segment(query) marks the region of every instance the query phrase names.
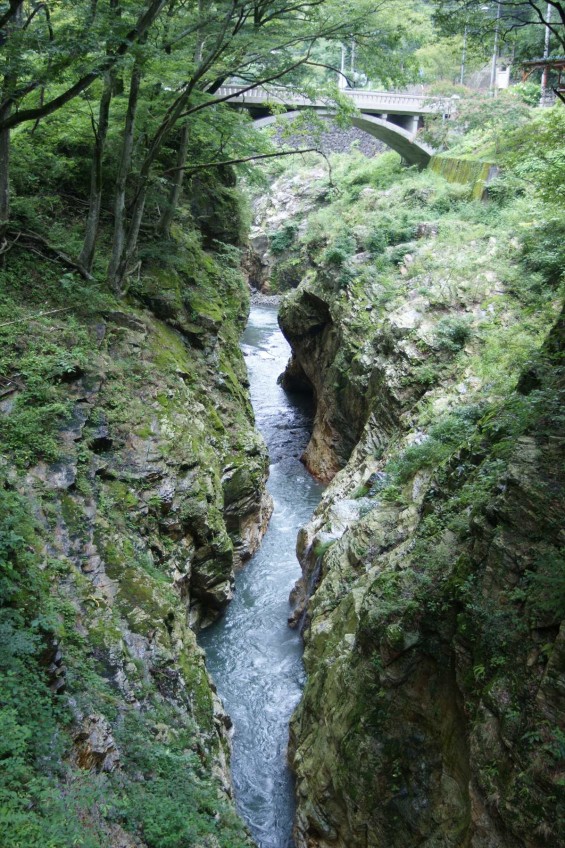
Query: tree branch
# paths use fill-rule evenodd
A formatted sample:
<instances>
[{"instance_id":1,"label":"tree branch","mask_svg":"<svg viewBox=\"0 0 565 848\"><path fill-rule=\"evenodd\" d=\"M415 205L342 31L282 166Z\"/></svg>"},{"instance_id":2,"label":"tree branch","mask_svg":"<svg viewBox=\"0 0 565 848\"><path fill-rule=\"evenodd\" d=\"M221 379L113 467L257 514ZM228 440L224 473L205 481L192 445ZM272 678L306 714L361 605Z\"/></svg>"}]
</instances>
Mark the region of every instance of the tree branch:
<instances>
[{"instance_id":1,"label":"tree branch","mask_svg":"<svg viewBox=\"0 0 565 848\"><path fill-rule=\"evenodd\" d=\"M24 322L30 320L30 321L45 316L69 311L72 307L64 307L66 308L61 308L42 312L22 317L22 318L0 324L0 328L11 326L15 324Z\"/></svg>"},{"instance_id":2,"label":"tree branch","mask_svg":"<svg viewBox=\"0 0 565 848\"><path fill-rule=\"evenodd\" d=\"M38 243L48 251L54 254L58 260L68 267L77 272L87 281L92 282L96 279L80 264L63 252L49 243L45 238L37 233L30 231L18 231L15 235L15 241L21 237L24 241L27 240ZM14 235L14 231L8 230L9 235Z\"/></svg>"},{"instance_id":3,"label":"tree branch","mask_svg":"<svg viewBox=\"0 0 565 848\"><path fill-rule=\"evenodd\" d=\"M0 123L0 130L11 128L27 121L40 119L56 111L84 91L97 79L110 69L125 55L132 45L140 40L146 33L169 0L153 0L143 15L141 15L133 29L123 38L115 53L107 57L94 69L85 75L64 92L41 106L15 112Z\"/></svg>"},{"instance_id":4,"label":"tree branch","mask_svg":"<svg viewBox=\"0 0 565 848\"><path fill-rule=\"evenodd\" d=\"M282 151L274 153L253 155L246 157L232 159L205 163L187 167L173 168L165 170L162 174L167 175L177 173L180 171L186 171L189 175L196 171L208 168L239 164L247 162L279 157L289 155L304 154L310 152L315 152L323 155L319 149L315 147L302 149Z\"/></svg>"},{"instance_id":5,"label":"tree branch","mask_svg":"<svg viewBox=\"0 0 565 848\"><path fill-rule=\"evenodd\" d=\"M8 9L0 18L0 29L4 27L11 19L15 17L19 9L23 4L23 0L10 0Z\"/></svg>"}]
</instances>

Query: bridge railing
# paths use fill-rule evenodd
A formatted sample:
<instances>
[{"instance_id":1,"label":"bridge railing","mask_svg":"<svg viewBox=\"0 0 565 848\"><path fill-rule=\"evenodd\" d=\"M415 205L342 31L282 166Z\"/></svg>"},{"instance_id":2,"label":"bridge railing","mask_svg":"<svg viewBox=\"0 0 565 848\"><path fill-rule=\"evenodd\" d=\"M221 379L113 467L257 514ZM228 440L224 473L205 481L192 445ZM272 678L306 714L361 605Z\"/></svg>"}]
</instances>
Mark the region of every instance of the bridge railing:
<instances>
[{"instance_id":1,"label":"bridge railing","mask_svg":"<svg viewBox=\"0 0 565 848\"><path fill-rule=\"evenodd\" d=\"M346 89L342 92L352 99L354 103L361 111L385 114L444 114L448 116L456 110L456 99L451 98L413 95L393 92L381 92L356 89ZM300 94L294 93L285 88L274 87L267 89L260 86L245 91L240 86L221 86L216 94L234 101L255 105L274 101L284 105L325 108L331 105L330 100L312 99Z\"/></svg>"}]
</instances>

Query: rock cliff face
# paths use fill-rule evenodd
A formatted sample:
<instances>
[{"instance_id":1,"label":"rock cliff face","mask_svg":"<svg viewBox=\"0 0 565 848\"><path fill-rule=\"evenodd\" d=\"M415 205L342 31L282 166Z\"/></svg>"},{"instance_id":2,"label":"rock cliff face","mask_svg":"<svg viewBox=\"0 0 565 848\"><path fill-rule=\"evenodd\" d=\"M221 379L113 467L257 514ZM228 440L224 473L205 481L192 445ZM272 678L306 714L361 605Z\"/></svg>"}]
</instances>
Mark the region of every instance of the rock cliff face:
<instances>
[{"instance_id":1,"label":"rock cliff face","mask_svg":"<svg viewBox=\"0 0 565 848\"><path fill-rule=\"evenodd\" d=\"M230 805L228 720L207 675L194 632L219 614L231 597L234 571L256 548L272 509L264 488L268 467L265 447L254 426L238 339L247 315L248 293L236 268L198 250L199 277L190 274L197 248L186 244L176 271L147 270L130 305L103 309L90 316L60 314L33 322L33 338L14 333L12 339L21 367L3 395L1 414L7 441L2 469L2 497L14 498L33 523L29 538L34 561L24 567L26 552L18 541L8 554L24 586L16 591L19 606L35 605L43 654L35 685L46 688L45 710L63 721L57 735L63 740L58 784L80 785L103 793L105 812L80 797L67 813L73 827L97 828L101 840L87 845L152 847L165 844L251 845ZM38 348L55 354L63 364L56 374L42 374L42 389L58 407L47 451L38 444L23 454L17 439L35 402L31 359ZM25 588L25 571L52 587L33 602L34 585ZM23 634L38 628L23 618ZM54 815L44 803L36 815ZM19 710L25 694L21 691L13 709Z\"/></svg>"},{"instance_id":2,"label":"rock cliff face","mask_svg":"<svg viewBox=\"0 0 565 848\"><path fill-rule=\"evenodd\" d=\"M559 320L542 350L543 322L535 329L503 282L525 274L511 230L477 227L472 206L452 207L437 215L436 192L445 190L426 175L407 185L382 192L360 188L355 215L340 209L352 237L336 264L331 242L313 244L306 227L301 247L310 267L297 291L286 297L280 313L282 327L295 352L285 378L311 387L317 403L316 423L305 461L320 477L333 478L311 522L300 532L298 548L304 575L301 595L309 597L304 618L306 689L291 726L291 761L297 777L296 845L300 848L403 848L419 845L459 848L543 848L565 839L563 732L565 677L562 513L564 502L562 419L558 409L563 390L563 321ZM385 253L386 264L365 251L370 213L388 214L386 204L399 202L399 216L407 209L401 196L410 197L411 241ZM556 321L551 305L545 321Z\"/></svg>"},{"instance_id":3,"label":"rock cliff face","mask_svg":"<svg viewBox=\"0 0 565 848\"><path fill-rule=\"evenodd\" d=\"M564 688L562 513L564 499L562 442L556 417L548 410L531 430L527 428L503 462L491 458L498 444L479 439L431 478L421 473L407 481L397 504L375 497L353 509L339 485L331 489L314 522L313 545L333 540L318 564L320 584L308 606L310 627L306 635L307 688L292 725L293 761L298 779L297 845L343 845L541 846L559 843L565 831L562 743ZM555 362L545 363L546 379L554 392ZM562 356L563 326L557 333ZM561 366L557 384L564 386Z\"/></svg>"},{"instance_id":4,"label":"rock cliff face","mask_svg":"<svg viewBox=\"0 0 565 848\"><path fill-rule=\"evenodd\" d=\"M316 276L304 281L297 292L286 298L281 305L280 318L281 327L293 350L291 360L281 381L285 387L313 392L316 411L311 440L304 453L303 460L311 473L327 483L345 465L360 438L369 415L373 416L375 445L384 444L398 425L402 409L422 391L418 386L407 386L403 384L407 364L419 358L418 352L404 344L402 338L417 314L411 305L406 309L401 307L398 314L399 332L393 318L383 333L377 333L377 324L382 321L373 311L366 297L354 305L335 296L335 277L319 271ZM378 393L378 404L372 402ZM391 380L386 379L387 373L393 375ZM398 344L394 344L395 330ZM372 343L372 349L365 349Z\"/></svg>"},{"instance_id":5,"label":"rock cliff face","mask_svg":"<svg viewBox=\"0 0 565 848\"><path fill-rule=\"evenodd\" d=\"M256 198L253 204L254 220L249 236L249 245L246 255L244 265L251 288L264 294L274 294L297 286L301 279L303 267L289 251L304 225L305 217L327 193L327 188L318 182L323 180L324 168L318 167L311 170L311 179L305 180L301 175L284 175L274 182L268 193Z\"/></svg>"}]
</instances>

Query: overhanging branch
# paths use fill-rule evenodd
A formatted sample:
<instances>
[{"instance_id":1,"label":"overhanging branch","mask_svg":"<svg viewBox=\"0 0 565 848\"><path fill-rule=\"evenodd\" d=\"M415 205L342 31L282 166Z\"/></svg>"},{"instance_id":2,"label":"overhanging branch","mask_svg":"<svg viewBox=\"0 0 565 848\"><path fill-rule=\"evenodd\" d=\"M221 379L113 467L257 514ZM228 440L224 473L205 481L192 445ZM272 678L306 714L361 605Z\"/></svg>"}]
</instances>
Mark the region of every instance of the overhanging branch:
<instances>
[{"instance_id":1,"label":"overhanging branch","mask_svg":"<svg viewBox=\"0 0 565 848\"><path fill-rule=\"evenodd\" d=\"M247 162L279 157L289 155L306 154L304 153L315 152L323 155L321 151L315 147L310 148L282 151L274 153L251 155L251 156L198 164L190 167L185 166L168 169L163 172L164 175L171 175L180 171L184 171L189 175L196 171L208 168L230 165L242 164Z\"/></svg>"}]
</instances>

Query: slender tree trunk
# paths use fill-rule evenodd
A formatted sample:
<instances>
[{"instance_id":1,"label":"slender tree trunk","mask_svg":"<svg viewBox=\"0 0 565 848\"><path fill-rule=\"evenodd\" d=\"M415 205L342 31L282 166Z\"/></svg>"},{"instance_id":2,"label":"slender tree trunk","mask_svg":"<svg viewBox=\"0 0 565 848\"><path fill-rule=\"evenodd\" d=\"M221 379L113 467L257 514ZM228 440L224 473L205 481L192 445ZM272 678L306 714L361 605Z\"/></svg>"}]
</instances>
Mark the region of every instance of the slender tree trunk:
<instances>
[{"instance_id":1,"label":"slender tree trunk","mask_svg":"<svg viewBox=\"0 0 565 848\"><path fill-rule=\"evenodd\" d=\"M10 161L10 129L2 129L0 132L0 251L5 247L10 213L9 169ZM7 113L11 110L11 103L3 109L0 118L7 117Z\"/></svg>"},{"instance_id":2,"label":"slender tree trunk","mask_svg":"<svg viewBox=\"0 0 565 848\"><path fill-rule=\"evenodd\" d=\"M130 221L127 231L124 235L124 246L120 260L116 269L115 275L116 283L115 289L121 295L125 294L128 288L127 279L127 272L132 262L136 252L140 229L144 214L147 188L147 181L144 181L142 185L138 185L138 192L131 212Z\"/></svg>"},{"instance_id":3,"label":"slender tree trunk","mask_svg":"<svg viewBox=\"0 0 565 848\"><path fill-rule=\"evenodd\" d=\"M142 73L140 63L136 62L132 74L123 138L121 155L116 185L114 208L114 231L111 257L108 272L108 279L111 287L117 295L122 295L122 283L125 272L124 265L126 242L126 194L127 180L131 170L132 157L135 129L135 123Z\"/></svg>"},{"instance_id":4,"label":"slender tree trunk","mask_svg":"<svg viewBox=\"0 0 565 848\"><path fill-rule=\"evenodd\" d=\"M182 128L178 151L177 152L175 172L172 180L166 205L157 227L157 233L166 238L170 237L170 230L176 211L181 193L189 141L189 125L186 121ZM195 66L199 66L202 61L204 43L199 30L197 38L194 55ZM198 0L198 17L202 18L203 8L203 0Z\"/></svg>"},{"instance_id":5,"label":"slender tree trunk","mask_svg":"<svg viewBox=\"0 0 565 848\"><path fill-rule=\"evenodd\" d=\"M6 246L8 225L10 216L10 160L11 132L10 128L3 125L9 119L13 111L12 95L17 83L17 73L7 72L4 78L3 89L0 93L0 102L4 103L0 111L0 158L0 252ZM8 36L7 54L8 64L12 51L9 36L11 31L21 29L22 23L23 2L10 3L10 15L5 32Z\"/></svg>"},{"instance_id":6,"label":"slender tree trunk","mask_svg":"<svg viewBox=\"0 0 565 848\"><path fill-rule=\"evenodd\" d=\"M98 126L94 128L95 138L91 170L91 180L89 206L83 245L77 261L89 272L92 270L98 233L102 198L103 166L103 158L109 121L109 115L114 82L112 74L107 74L105 80L99 107L99 113Z\"/></svg>"},{"instance_id":7,"label":"slender tree trunk","mask_svg":"<svg viewBox=\"0 0 565 848\"><path fill-rule=\"evenodd\" d=\"M177 209L181 192L187 155L189 139L189 126L186 122L182 128L180 141L176 159L176 167L175 174L170 189L167 203L157 227L157 232L164 237L168 237L170 233L170 229Z\"/></svg>"},{"instance_id":8,"label":"slender tree trunk","mask_svg":"<svg viewBox=\"0 0 565 848\"><path fill-rule=\"evenodd\" d=\"M179 98L176 107L168 117L161 125L151 143L141 167L137 181L137 190L131 212L129 229L126 227L125 212L125 190L124 194L124 207L122 211L121 230L118 234L117 205L116 206L115 241L117 233L119 240L119 255L117 244L115 255L115 265L111 264L110 284L119 295L123 293L123 287L128 265L134 256L144 211L151 167L162 145L176 122L178 113L182 111L183 105L188 97L188 92L185 97ZM114 250L111 261L114 262Z\"/></svg>"}]
</instances>

